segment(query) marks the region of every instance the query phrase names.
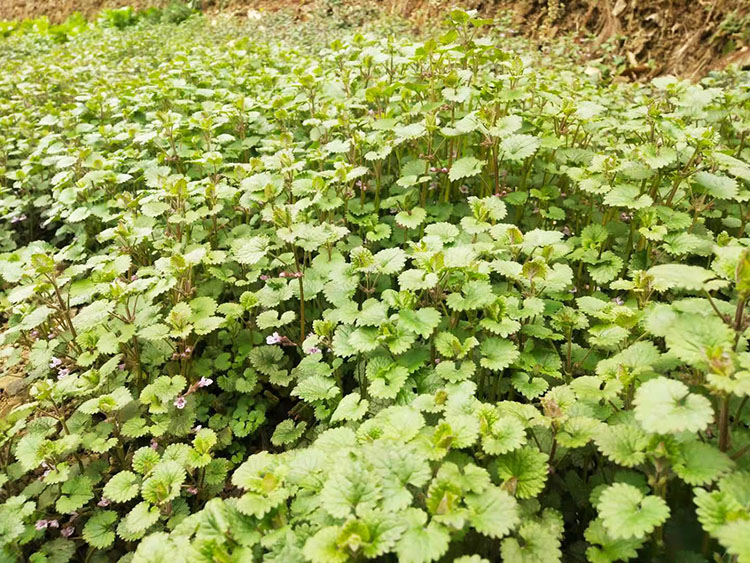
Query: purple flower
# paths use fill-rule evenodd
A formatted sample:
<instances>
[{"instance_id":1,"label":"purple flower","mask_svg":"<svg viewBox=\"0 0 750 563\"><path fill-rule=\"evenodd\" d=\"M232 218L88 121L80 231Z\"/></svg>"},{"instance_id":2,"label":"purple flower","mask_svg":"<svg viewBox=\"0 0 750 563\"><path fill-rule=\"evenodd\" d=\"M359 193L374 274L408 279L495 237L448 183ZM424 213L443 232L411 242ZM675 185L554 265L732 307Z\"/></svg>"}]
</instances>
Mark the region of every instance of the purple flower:
<instances>
[{"instance_id":1,"label":"purple flower","mask_svg":"<svg viewBox=\"0 0 750 563\"><path fill-rule=\"evenodd\" d=\"M124 371L126 367L125 363L121 363L118 365L118 369L121 371Z\"/></svg>"},{"instance_id":2,"label":"purple flower","mask_svg":"<svg viewBox=\"0 0 750 563\"><path fill-rule=\"evenodd\" d=\"M261 275L259 279L263 281L267 281L268 280L268 276L264 274L265 275Z\"/></svg>"},{"instance_id":3,"label":"purple flower","mask_svg":"<svg viewBox=\"0 0 750 563\"><path fill-rule=\"evenodd\" d=\"M32 338L36 340L39 336L39 332L37 330L33 330L30 334Z\"/></svg>"},{"instance_id":4,"label":"purple flower","mask_svg":"<svg viewBox=\"0 0 750 563\"><path fill-rule=\"evenodd\" d=\"M55 368L62 364L62 360L56 357L52 357L51 362L50 360L49 367L51 368Z\"/></svg>"},{"instance_id":5,"label":"purple flower","mask_svg":"<svg viewBox=\"0 0 750 563\"><path fill-rule=\"evenodd\" d=\"M60 532L63 537L67 538L73 535L75 528L72 526L66 526Z\"/></svg>"},{"instance_id":6,"label":"purple flower","mask_svg":"<svg viewBox=\"0 0 750 563\"><path fill-rule=\"evenodd\" d=\"M266 340L267 344L271 345L281 343L282 339L278 332L274 332L274 333L266 338Z\"/></svg>"},{"instance_id":7,"label":"purple flower","mask_svg":"<svg viewBox=\"0 0 750 563\"><path fill-rule=\"evenodd\" d=\"M157 450L158 448L158 444L156 440L154 439L152 439L150 445L151 449L153 450Z\"/></svg>"},{"instance_id":8,"label":"purple flower","mask_svg":"<svg viewBox=\"0 0 750 563\"><path fill-rule=\"evenodd\" d=\"M198 383L198 387L205 387L210 386L213 382L213 380L209 378L201 377L201 378Z\"/></svg>"},{"instance_id":9,"label":"purple flower","mask_svg":"<svg viewBox=\"0 0 750 563\"><path fill-rule=\"evenodd\" d=\"M194 495L198 493L198 489L195 487L188 487L187 490L188 493L192 495Z\"/></svg>"},{"instance_id":10,"label":"purple flower","mask_svg":"<svg viewBox=\"0 0 750 563\"><path fill-rule=\"evenodd\" d=\"M47 528L49 524L47 520L45 519L41 519L36 521L35 525L35 529L38 530L42 530Z\"/></svg>"},{"instance_id":11,"label":"purple flower","mask_svg":"<svg viewBox=\"0 0 750 563\"><path fill-rule=\"evenodd\" d=\"M58 380L60 380L70 375L71 371L67 368L63 368L58 371Z\"/></svg>"},{"instance_id":12,"label":"purple flower","mask_svg":"<svg viewBox=\"0 0 750 563\"><path fill-rule=\"evenodd\" d=\"M611 301L618 305L622 305L624 304L624 300L620 297L619 296L614 298Z\"/></svg>"},{"instance_id":13,"label":"purple flower","mask_svg":"<svg viewBox=\"0 0 750 563\"><path fill-rule=\"evenodd\" d=\"M186 405L186 401L185 397L181 396L179 396L175 399L174 404L174 406L178 409L183 409Z\"/></svg>"},{"instance_id":14,"label":"purple flower","mask_svg":"<svg viewBox=\"0 0 750 563\"><path fill-rule=\"evenodd\" d=\"M58 520L54 519L50 520L47 523L50 528L59 528L59 524Z\"/></svg>"},{"instance_id":15,"label":"purple flower","mask_svg":"<svg viewBox=\"0 0 750 563\"><path fill-rule=\"evenodd\" d=\"M439 358L435 358L434 363L436 365L438 365L441 361L441 359Z\"/></svg>"},{"instance_id":16,"label":"purple flower","mask_svg":"<svg viewBox=\"0 0 750 563\"><path fill-rule=\"evenodd\" d=\"M110 500L104 497L103 497L98 501L97 506L102 507L106 507L110 505Z\"/></svg>"},{"instance_id":17,"label":"purple flower","mask_svg":"<svg viewBox=\"0 0 750 563\"><path fill-rule=\"evenodd\" d=\"M51 340L51 339L55 338L55 337L54 333L50 332L49 334L48 332L47 338Z\"/></svg>"},{"instance_id":18,"label":"purple flower","mask_svg":"<svg viewBox=\"0 0 750 563\"><path fill-rule=\"evenodd\" d=\"M310 355L317 354L321 354L322 352L320 348L313 346L307 350L307 353Z\"/></svg>"},{"instance_id":19,"label":"purple flower","mask_svg":"<svg viewBox=\"0 0 750 563\"><path fill-rule=\"evenodd\" d=\"M11 223L18 223L23 221L27 219L27 215L23 214L15 218L11 219Z\"/></svg>"},{"instance_id":20,"label":"purple flower","mask_svg":"<svg viewBox=\"0 0 750 563\"><path fill-rule=\"evenodd\" d=\"M462 185L458 188L461 193L466 194L469 192L469 187L466 185Z\"/></svg>"},{"instance_id":21,"label":"purple flower","mask_svg":"<svg viewBox=\"0 0 750 563\"><path fill-rule=\"evenodd\" d=\"M560 231L566 236L571 236L572 233L571 232L568 226L564 226L562 230Z\"/></svg>"}]
</instances>

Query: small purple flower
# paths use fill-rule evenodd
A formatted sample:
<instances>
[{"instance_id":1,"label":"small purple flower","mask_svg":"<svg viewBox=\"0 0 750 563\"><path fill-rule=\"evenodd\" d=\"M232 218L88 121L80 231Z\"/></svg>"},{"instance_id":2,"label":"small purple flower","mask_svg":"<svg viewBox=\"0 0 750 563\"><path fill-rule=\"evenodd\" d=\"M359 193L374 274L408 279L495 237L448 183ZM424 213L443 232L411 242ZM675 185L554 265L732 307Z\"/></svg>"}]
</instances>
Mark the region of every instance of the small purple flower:
<instances>
[{"instance_id":1,"label":"small purple flower","mask_svg":"<svg viewBox=\"0 0 750 563\"><path fill-rule=\"evenodd\" d=\"M47 338L50 340L55 338L55 334L51 332L49 334L48 332Z\"/></svg>"},{"instance_id":2,"label":"small purple flower","mask_svg":"<svg viewBox=\"0 0 750 563\"><path fill-rule=\"evenodd\" d=\"M150 445L151 449L153 450L157 450L159 446L158 447L158 442L154 439L152 439Z\"/></svg>"},{"instance_id":3,"label":"small purple flower","mask_svg":"<svg viewBox=\"0 0 750 563\"><path fill-rule=\"evenodd\" d=\"M322 352L320 348L316 347L313 346L307 350L307 353L310 355L317 354L321 354Z\"/></svg>"},{"instance_id":4,"label":"small purple flower","mask_svg":"<svg viewBox=\"0 0 750 563\"><path fill-rule=\"evenodd\" d=\"M98 501L97 506L102 507L106 507L110 505L110 500L105 497L103 497Z\"/></svg>"},{"instance_id":5,"label":"small purple flower","mask_svg":"<svg viewBox=\"0 0 750 563\"><path fill-rule=\"evenodd\" d=\"M439 170L435 167L430 167L430 172L435 173Z\"/></svg>"},{"instance_id":6,"label":"small purple flower","mask_svg":"<svg viewBox=\"0 0 750 563\"><path fill-rule=\"evenodd\" d=\"M76 529L72 526L66 526L60 532L63 537L67 538L71 536L72 536Z\"/></svg>"},{"instance_id":7,"label":"small purple flower","mask_svg":"<svg viewBox=\"0 0 750 563\"><path fill-rule=\"evenodd\" d=\"M124 371L126 367L125 363L120 363L118 366L118 370L120 371Z\"/></svg>"},{"instance_id":8,"label":"small purple flower","mask_svg":"<svg viewBox=\"0 0 750 563\"><path fill-rule=\"evenodd\" d=\"M462 185L458 188L461 193L466 194L469 192L469 187L466 185Z\"/></svg>"},{"instance_id":9,"label":"small purple flower","mask_svg":"<svg viewBox=\"0 0 750 563\"><path fill-rule=\"evenodd\" d=\"M624 300L620 297L619 296L614 298L611 301L618 305L622 305L624 304Z\"/></svg>"},{"instance_id":10,"label":"small purple flower","mask_svg":"<svg viewBox=\"0 0 750 563\"><path fill-rule=\"evenodd\" d=\"M267 344L271 345L281 343L282 339L278 332L274 332L274 333L266 338L266 340Z\"/></svg>"},{"instance_id":11,"label":"small purple flower","mask_svg":"<svg viewBox=\"0 0 750 563\"><path fill-rule=\"evenodd\" d=\"M24 214L21 215L12 219L11 218L11 223L18 223L26 220L27 218L28 217Z\"/></svg>"},{"instance_id":12,"label":"small purple flower","mask_svg":"<svg viewBox=\"0 0 750 563\"><path fill-rule=\"evenodd\" d=\"M31 336L34 340L38 339L39 335L39 333L37 330L33 330L30 334Z\"/></svg>"},{"instance_id":13,"label":"small purple flower","mask_svg":"<svg viewBox=\"0 0 750 563\"><path fill-rule=\"evenodd\" d=\"M56 357L52 357L51 362L50 360L49 367L51 368L55 368L62 364L62 360Z\"/></svg>"},{"instance_id":14,"label":"small purple flower","mask_svg":"<svg viewBox=\"0 0 750 563\"><path fill-rule=\"evenodd\" d=\"M445 174L449 172L449 169L445 167L443 167L442 169L441 167L441 172Z\"/></svg>"},{"instance_id":15,"label":"small purple flower","mask_svg":"<svg viewBox=\"0 0 750 563\"><path fill-rule=\"evenodd\" d=\"M196 495L198 493L198 489L195 487L188 487L187 490L188 493L192 495Z\"/></svg>"},{"instance_id":16,"label":"small purple flower","mask_svg":"<svg viewBox=\"0 0 750 563\"><path fill-rule=\"evenodd\" d=\"M198 383L198 387L203 388L201 387L206 387L210 386L213 382L213 380L209 378L203 377L202 376Z\"/></svg>"},{"instance_id":17,"label":"small purple flower","mask_svg":"<svg viewBox=\"0 0 750 563\"><path fill-rule=\"evenodd\" d=\"M178 409L183 409L186 405L186 401L185 397L181 396L179 396L175 399L174 404L174 406Z\"/></svg>"},{"instance_id":18,"label":"small purple flower","mask_svg":"<svg viewBox=\"0 0 750 563\"><path fill-rule=\"evenodd\" d=\"M571 236L572 233L571 232L568 226L564 226L561 231L565 236Z\"/></svg>"},{"instance_id":19,"label":"small purple flower","mask_svg":"<svg viewBox=\"0 0 750 563\"><path fill-rule=\"evenodd\" d=\"M67 368L63 368L58 371L58 374L57 379L60 380L70 375L71 371Z\"/></svg>"},{"instance_id":20,"label":"small purple flower","mask_svg":"<svg viewBox=\"0 0 750 563\"><path fill-rule=\"evenodd\" d=\"M39 478L42 480L46 478L51 472L53 470L49 469L46 469L43 473L41 477Z\"/></svg>"},{"instance_id":21,"label":"small purple flower","mask_svg":"<svg viewBox=\"0 0 750 563\"><path fill-rule=\"evenodd\" d=\"M435 358L434 363L436 365L438 365L441 361L441 359L439 358Z\"/></svg>"},{"instance_id":22,"label":"small purple flower","mask_svg":"<svg viewBox=\"0 0 750 563\"><path fill-rule=\"evenodd\" d=\"M51 528L59 528L59 524L58 520L54 519L48 521L48 526Z\"/></svg>"},{"instance_id":23,"label":"small purple flower","mask_svg":"<svg viewBox=\"0 0 750 563\"><path fill-rule=\"evenodd\" d=\"M259 279L263 281L267 281L268 280L268 276L264 274L265 275L261 275Z\"/></svg>"},{"instance_id":24,"label":"small purple flower","mask_svg":"<svg viewBox=\"0 0 750 563\"><path fill-rule=\"evenodd\" d=\"M36 521L35 525L35 529L38 530L42 530L47 528L49 524L47 520L45 519L41 519Z\"/></svg>"},{"instance_id":25,"label":"small purple flower","mask_svg":"<svg viewBox=\"0 0 750 563\"><path fill-rule=\"evenodd\" d=\"M578 290L577 287L574 287L570 289L570 293L574 293L573 294L577 293Z\"/></svg>"}]
</instances>

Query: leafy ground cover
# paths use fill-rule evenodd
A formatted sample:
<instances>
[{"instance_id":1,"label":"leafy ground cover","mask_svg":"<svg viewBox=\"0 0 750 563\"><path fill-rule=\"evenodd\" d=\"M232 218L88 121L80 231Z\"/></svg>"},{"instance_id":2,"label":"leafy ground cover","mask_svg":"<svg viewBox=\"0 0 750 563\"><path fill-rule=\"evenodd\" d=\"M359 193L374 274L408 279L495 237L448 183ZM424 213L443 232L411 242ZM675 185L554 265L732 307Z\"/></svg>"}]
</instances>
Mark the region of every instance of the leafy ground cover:
<instances>
[{"instance_id":1,"label":"leafy ground cover","mask_svg":"<svg viewBox=\"0 0 750 563\"><path fill-rule=\"evenodd\" d=\"M646 85L612 84L570 65L564 43L551 53L532 52L473 14L455 10L435 38L417 42L390 23L350 34L331 21L280 33L268 19L245 28L197 17L180 24L93 25L59 43L52 37L22 32L0 42L0 257L3 370L27 384L24 394L6 401L0 421L0 543L3 561L35 561L438 561L750 561L750 480L747 399L750 392L747 304L750 295L749 183L750 82L744 73L713 74L698 85L663 76Z\"/></svg>"}]
</instances>

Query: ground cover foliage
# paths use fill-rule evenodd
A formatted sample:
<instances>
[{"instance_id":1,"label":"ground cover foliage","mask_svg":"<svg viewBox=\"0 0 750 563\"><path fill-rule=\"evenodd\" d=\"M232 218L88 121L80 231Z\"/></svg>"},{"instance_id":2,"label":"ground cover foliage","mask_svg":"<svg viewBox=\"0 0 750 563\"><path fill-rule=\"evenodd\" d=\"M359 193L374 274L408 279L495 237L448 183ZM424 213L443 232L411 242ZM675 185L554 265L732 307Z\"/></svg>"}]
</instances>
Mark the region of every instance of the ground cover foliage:
<instances>
[{"instance_id":1,"label":"ground cover foliage","mask_svg":"<svg viewBox=\"0 0 750 563\"><path fill-rule=\"evenodd\" d=\"M696 84L661 77L646 85L606 84L570 65L522 50L489 23L457 9L435 38L417 42L403 34L342 32L320 50L278 40L263 21L245 30L195 17L180 25L92 26L62 45L24 33L0 43L0 258L3 367L27 379L26 393L6 400L0 426L0 541L2 560L57 561L462 561L750 561L750 482L747 398L750 391L747 302L750 297L750 252L747 247L750 105L747 74L719 74ZM314 41L326 35L313 25L301 37Z\"/></svg>"}]
</instances>

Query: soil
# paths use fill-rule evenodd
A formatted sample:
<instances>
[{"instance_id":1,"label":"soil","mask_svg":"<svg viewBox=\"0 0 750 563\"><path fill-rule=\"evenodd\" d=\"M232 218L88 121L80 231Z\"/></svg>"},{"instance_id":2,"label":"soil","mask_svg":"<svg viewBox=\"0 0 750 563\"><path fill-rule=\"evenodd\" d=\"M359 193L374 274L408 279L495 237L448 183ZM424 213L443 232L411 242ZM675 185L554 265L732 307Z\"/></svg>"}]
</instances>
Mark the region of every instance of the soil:
<instances>
[{"instance_id":1,"label":"soil","mask_svg":"<svg viewBox=\"0 0 750 563\"><path fill-rule=\"evenodd\" d=\"M592 57L605 56L616 65L617 72L628 79L647 78L663 74L672 74L694 79L732 63L750 67L750 0L570 0L566 3L560 0L463 0L460 4L467 8L477 8L488 16L509 10L518 31L542 43L547 42L562 34L570 34L588 45ZM339 6L354 3L374 5L388 12L405 16L415 21L415 27L423 29L442 12L453 5L452 0L202 0L206 10L231 12L244 18L251 9L270 10L292 8L302 19L313 5ZM129 4L136 8L165 5L170 0L0 0L0 19L20 19L45 15L53 22L61 21L75 10L92 19L99 10Z\"/></svg>"}]
</instances>

